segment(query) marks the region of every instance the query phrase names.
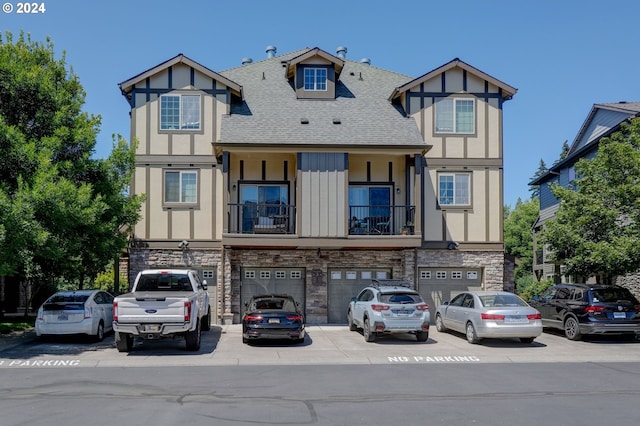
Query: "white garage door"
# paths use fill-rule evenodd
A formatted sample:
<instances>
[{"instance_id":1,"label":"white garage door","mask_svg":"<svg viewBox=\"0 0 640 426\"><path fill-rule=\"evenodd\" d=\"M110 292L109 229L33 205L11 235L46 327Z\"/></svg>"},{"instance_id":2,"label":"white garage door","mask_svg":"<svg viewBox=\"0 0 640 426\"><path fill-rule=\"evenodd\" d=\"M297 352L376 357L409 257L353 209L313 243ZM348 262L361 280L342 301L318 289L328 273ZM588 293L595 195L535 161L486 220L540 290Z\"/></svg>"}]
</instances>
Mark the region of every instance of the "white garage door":
<instances>
[{"instance_id":1,"label":"white garage door","mask_svg":"<svg viewBox=\"0 0 640 426\"><path fill-rule=\"evenodd\" d=\"M449 301L456 295L464 291L473 290L482 290L482 272L481 268L432 268L420 267L419 272L418 290L429 307L432 325L435 320L435 312L438 306L445 301Z\"/></svg>"},{"instance_id":2,"label":"white garage door","mask_svg":"<svg viewBox=\"0 0 640 426\"><path fill-rule=\"evenodd\" d=\"M241 270L242 277L241 284L241 316L244 312L245 308L245 303L249 301L252 296L266 294L286 294L292 296L299 305L303 313L305 312L305 272L304 268L252 268L248 267Z\"/></svg>"}]
</instances>

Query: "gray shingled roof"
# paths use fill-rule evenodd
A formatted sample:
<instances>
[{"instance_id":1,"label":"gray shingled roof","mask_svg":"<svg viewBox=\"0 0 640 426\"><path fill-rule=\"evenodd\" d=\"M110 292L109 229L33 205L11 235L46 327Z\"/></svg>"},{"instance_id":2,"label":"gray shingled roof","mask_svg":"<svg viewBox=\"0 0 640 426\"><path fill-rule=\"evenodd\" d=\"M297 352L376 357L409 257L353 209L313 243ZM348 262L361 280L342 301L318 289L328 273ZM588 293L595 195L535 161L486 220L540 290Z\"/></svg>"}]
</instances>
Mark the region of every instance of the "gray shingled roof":
<instances>
[{"instance_id":1,"label":"gray shingled roof","mask_svg":"<svg viewBox=\"0 0 640 426\"><path fill-rule=\"evenodd\" d=\"M355 61L346 60L336 88L337 96L335 100L320 100L298 99L292 85L286 78L283 62L300 55L309 49L305 49L224 71L219 74L242 86L245 102L236 101L232 106L231 115L222 117L220 145L245 145L249 144L272 145L336 145L356 147L361 146L385 146L414 148L427 146L419 132L414 119L405 117L401 111L389 102L388 98L394 89L412 80L412 78ZM309 120L309 124L301 124L302 117ZM341 124L334 124L334 119L339 119Z\"/></svg>"}]
</instances>

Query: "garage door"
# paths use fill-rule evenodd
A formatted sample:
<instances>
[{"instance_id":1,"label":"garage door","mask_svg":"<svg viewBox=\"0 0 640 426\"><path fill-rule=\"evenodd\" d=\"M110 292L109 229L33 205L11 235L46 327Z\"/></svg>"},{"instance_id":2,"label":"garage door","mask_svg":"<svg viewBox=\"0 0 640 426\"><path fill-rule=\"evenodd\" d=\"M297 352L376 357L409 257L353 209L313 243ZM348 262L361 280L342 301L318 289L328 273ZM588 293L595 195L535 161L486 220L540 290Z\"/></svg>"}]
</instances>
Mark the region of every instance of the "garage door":
<instances>
[{"instance_id":1,"label":"garage door","mask_svg":"<svg viewBox=\"0 0 640 426\"><path fill-rule=\"evenodd\" d=\"M371 279L382 279L389 278L391 273L391 269L353 269L337 268L335 269L329 269L328 292L328 322L336 324L346 324L347 320L347 312L349 303L352 297L356 296L364 287L371 284Z\"/></svg>"},{"instance_id":2,"label":"garage door","mask_svg":"<svg viewBox=\"0 0 640 426\"><path fill-rule=\"evenodd\" d=\"M241 286L241 316L244 312L245 308L245 302L248 302L252 296L264 294L286 294L292 296L296 302L298 302L303 313L305 312L305 272L304 268L252 268L248 267L241 270L242 277Z\"/></svg>"},{"instance_id":3,"label":"garage door","mask_svg":"<svg viewBox=\"0 0 640 426\"><path fill-rule=\"evenodd\" d=\"M481 268L419 268L419 274L418 291L429 305L431 317L431 323L433 324L435 320L435 312L438 306L445 301L449 301L456 295L464 291L473 290L482 290L482 272Z\"/></svg>"}]
</instances>

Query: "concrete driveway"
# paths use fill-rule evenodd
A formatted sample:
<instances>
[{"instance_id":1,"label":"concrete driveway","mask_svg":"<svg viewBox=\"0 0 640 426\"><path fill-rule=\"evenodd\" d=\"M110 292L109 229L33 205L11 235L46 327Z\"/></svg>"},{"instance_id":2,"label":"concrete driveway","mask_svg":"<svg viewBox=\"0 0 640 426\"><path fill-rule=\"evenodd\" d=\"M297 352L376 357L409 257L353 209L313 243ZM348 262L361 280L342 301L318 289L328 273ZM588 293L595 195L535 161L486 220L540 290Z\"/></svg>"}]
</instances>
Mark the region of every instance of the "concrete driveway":
<instances>
[{"instance_id":1,"label":"concrete driveway","mask_svg":"<svg viewBox=\"0 0 640 426\"><path fill-rule=\"evenodd\" d=\"M201 350L194 352L185 351L184 339L153 341L137 341L129 354L116 351L112 333L101 342L94 342L89 339L74 337L39 341L32 333L12 338L0 337L0 368L95 367L203 365L211 366L256 365L404 364L445 363L531 363L562 362L640 362L640 342L608 337L597 337L582 341L569 341L560 334L545 332L531 344L524 344L515 339L496 340L487 338L476 345L469 344L461 333L441 333L432 328L428 342L420 343L411 335L398 335L379 338L375 343L367 343L360 332L350 332L345 325L308 325L305 343L299 344L276 341L243 345L240 325L212 326L212 331L203 333Z\"/></svg>"}]
</instances>

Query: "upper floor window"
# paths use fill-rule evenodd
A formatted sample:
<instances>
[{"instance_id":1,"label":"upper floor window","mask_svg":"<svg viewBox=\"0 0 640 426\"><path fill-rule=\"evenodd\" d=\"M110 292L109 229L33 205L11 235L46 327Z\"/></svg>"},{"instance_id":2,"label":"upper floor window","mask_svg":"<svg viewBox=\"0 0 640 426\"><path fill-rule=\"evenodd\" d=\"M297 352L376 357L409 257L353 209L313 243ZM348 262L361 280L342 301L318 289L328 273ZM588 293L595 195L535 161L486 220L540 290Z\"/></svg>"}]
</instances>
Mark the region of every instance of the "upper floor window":
<instances>
[{"instance_id":1,"label":"upper floor window","mask_svg":"<svg viewBox=\"0 0 640 426\"><path fill-rule=\"evenodd\" d=\"M452 133L471 134L475 132L475 104L473 99L455 98L437 98L435 107L436 115L435 133Z\"/></svg>"},{"instance_id":2,"label":"upper floor window","mask_svg":"<svg viewBox=\"0 0 640 426\"><path fill-rule=\"evenodd\" d=\"M442 173L438 175L439 181L439 205L461 206L468 205L470 204L470 173Z\"/></svg>"},{"instance_id":3,"label":"upper floor window","mask_svg":"<svg viewBox=\"0 0 640 426\"><path fill-rule=\"evenodd\" d=\"M160 99L160 130L199 130L201 120L200 103L200 95L186 95L163 95Z\"/></svg>"},{"instance_id":4,"label":"upper floor window","mask_svg":"<svg viewBox=\"0 0 640 426\"><path fill-rule=\"evenodd\" d=\"M327 68L304 68L304 89L308 91L327 91Z\"/></svg>"},{"instance_id":5,"label":"upper floor window","mask_svg":"<svg viewBox=\"0 0 640 426\"><path fill-rule=\"evenodd\" d=\"M164 175L165 179L164 186L165 195L163 200L167 203L197 203L197 173L194 171L166 171Z\"/></svg>"}]
</instances>

